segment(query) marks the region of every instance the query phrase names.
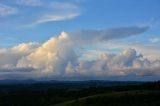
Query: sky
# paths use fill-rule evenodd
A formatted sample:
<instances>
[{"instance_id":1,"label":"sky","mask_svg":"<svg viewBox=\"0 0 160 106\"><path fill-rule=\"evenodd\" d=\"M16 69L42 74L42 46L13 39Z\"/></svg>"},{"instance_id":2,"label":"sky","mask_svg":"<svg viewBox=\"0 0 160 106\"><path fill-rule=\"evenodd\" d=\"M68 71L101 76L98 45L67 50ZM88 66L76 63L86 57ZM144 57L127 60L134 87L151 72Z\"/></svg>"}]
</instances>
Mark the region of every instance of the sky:
<instances>
[{"instance_id":1,"label":"sky","mask_svg":"<svg viewBox=\"0 0 160 106\"><path fill-rule=\"evenodd\" d=\"M160 7L160 0L0 0L0 80L9 79L18 79L22 80L26 79L43 80L90 80L94 79L119 80L143 80L147 81L154 80L160 80L160 13L159 15Z\"/></svg>"}]
</instances>

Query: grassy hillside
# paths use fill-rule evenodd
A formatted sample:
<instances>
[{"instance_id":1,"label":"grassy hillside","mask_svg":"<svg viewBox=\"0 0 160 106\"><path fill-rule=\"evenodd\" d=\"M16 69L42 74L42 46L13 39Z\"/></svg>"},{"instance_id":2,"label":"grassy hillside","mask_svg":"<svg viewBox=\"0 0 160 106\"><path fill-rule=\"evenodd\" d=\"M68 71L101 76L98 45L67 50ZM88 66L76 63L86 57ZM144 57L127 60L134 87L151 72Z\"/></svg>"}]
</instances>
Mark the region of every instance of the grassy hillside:
<instances>
[{"instance_id":1,"label":"grassy hillside","mask_svg":"<svg viewBox=\"0 0 160 106\"><path fill-rule=\"evenodd\" d=\"M131 91L115 92L103 94L100 94L92 96L85 97L77 99L63 103L55 105L52 106L160 106L160 91L152 91L141 90L137 91Z\"/></svg>"}]
</instances>

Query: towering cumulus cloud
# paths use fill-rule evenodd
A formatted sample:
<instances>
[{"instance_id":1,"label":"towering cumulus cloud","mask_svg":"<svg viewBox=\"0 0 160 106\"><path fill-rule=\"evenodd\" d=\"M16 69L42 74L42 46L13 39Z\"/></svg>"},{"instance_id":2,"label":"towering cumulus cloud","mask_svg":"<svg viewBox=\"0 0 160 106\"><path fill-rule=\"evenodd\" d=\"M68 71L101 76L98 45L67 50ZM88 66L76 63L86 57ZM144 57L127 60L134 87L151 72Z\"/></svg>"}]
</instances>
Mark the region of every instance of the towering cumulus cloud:
<instances>
[{"instance_id":1,"label":"towering cumulus cloud","mask_svg":"<svg viewBox=\"0 0 160 106\"><path fill-rule=\"evenodd\" d=\"M0 62L1 70L0 75L2 79L8 78L35 78L33 79L48 78L52 79L59 78L65 78L80 77L78 78L85 77L94 77L98 79L100 77L120 76L135 75L139 76L154 75L160 75L160 60L152 61L143 57L143 55L138 53L133 49L124 50L123 52L118 54L114 54L102 53L100 57L96 60L89 61L87 60L83 60L79 59L79 55L75 54L75 49L81 46L86 46L86 45L98 43L102 41L108 41L114 39L119 39L139 34L147 30L149 27L127 27L125 28L120 28L101 30L80 30L72 32L63 32L57 37L53 37L48 40L42 44L34 43L27 43L21 44L12 48L6 49L0 49Z\"/></svg>"}]
</instances>

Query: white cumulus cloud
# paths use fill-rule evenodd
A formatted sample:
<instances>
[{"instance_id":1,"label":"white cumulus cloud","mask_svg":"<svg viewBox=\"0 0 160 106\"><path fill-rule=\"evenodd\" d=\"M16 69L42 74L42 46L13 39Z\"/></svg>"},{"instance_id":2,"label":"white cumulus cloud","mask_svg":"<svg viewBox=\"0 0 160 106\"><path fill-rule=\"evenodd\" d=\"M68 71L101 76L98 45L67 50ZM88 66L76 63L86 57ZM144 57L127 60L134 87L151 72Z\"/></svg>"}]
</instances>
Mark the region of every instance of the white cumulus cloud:
<instances>
[{"instance_id":1,"label":"white cumulus cloud","mask_svg":"<svg viewBox=\"0 0 160 106\"><path fill-rule=\"evenodd\" d=\"M1 77L3 74L3 78L10 76L11 78L15 78L17 75L17 78L51 78L49 79L58 78L65 78L80 77L78 78L85 77L93 77L97 79L101 77L120 76L126 76L130 75L141 76L156 76L160 75L160 60L151 60L144 58L143 54L138 53L135 49L127 49L122 52L117 54L113 53L102 53L98 59L92 60L79 60L80 56L77 55L75 51L76 48L94 43L97 43L114 39L119 39L131 36L142 33L148 29L148 27L125 27L123 28L117 28L101 30L82 30L71 32L63 32L57 37L53 37L48 40L42 44L32 43L26 43L7 49L0 49L0 58L1 58L0 62L1 70L0 68Z\"/></svg>"}]
</instances>

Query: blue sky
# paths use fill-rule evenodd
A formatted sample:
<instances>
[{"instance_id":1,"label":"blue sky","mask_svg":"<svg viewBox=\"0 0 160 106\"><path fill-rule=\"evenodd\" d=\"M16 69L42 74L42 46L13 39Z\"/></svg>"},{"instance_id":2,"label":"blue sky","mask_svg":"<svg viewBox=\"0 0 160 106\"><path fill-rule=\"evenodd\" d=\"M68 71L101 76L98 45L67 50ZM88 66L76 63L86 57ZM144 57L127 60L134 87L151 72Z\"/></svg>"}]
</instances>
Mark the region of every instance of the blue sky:
<instances>
[{"instance_id":1,"label":"blue sky","mask_svg":"<svg viewBox=\"0 0 160 106\"><path fill-rule=\"evenodd\" d=\"M140 25L148 25L152 27L145 35L148 39L151 37L159 37L159 26L160 16L159 12L160 8L159 6L160 2L159 0L120 0L122 1L114 0L58 0L41 0L41 2L37 0L33 2L25 2L25 0L12 0L14 1L6 0L0 0L0 3L14 9L13 13L7 14L4 16L0 16L0 20L1 22L0 27L0 31L1 39L3 39L6 41L0 43L1 47L11 45L7 43L16 43L32 41L43 42L52 36L58 34L62 31L71 31L79 29L101 29L108 28L125 26ZM55 14L53 15L66 14L63 16L68 16L73 13L78 14L69 19L65 18L61 20L46 21L35 25L30 25L35 23L39 19L37 18L47 14ZM67 5L73 6L70 8L68 7L64 8L58 7L53 8L49 8L49 3L50 5L52 1L56 6L56 2L60 6ZM147 39L139 38L144 41ZM6 43L6 45L4 44L2 43Z\"/></svg>"},{"instance_id":2,"label":"blue sky","mask_svg":"<svg viewBox=\"0 0 160 106\"><path fill-rule=\"evenodd\" d=\"M100 78L116 76L124 76L129 77L140 76L149 76L154 78L152 79L158 79L160 75L160 55L160 13L159 15L160 7L160 0L0 0L0 74L1 79L12 78L30 78L34 79L43 78L57 78L58 76L70 78L71 77L89 77ZM30 71L26 73L29 69Z\"/></svg>"}]
</instances>

